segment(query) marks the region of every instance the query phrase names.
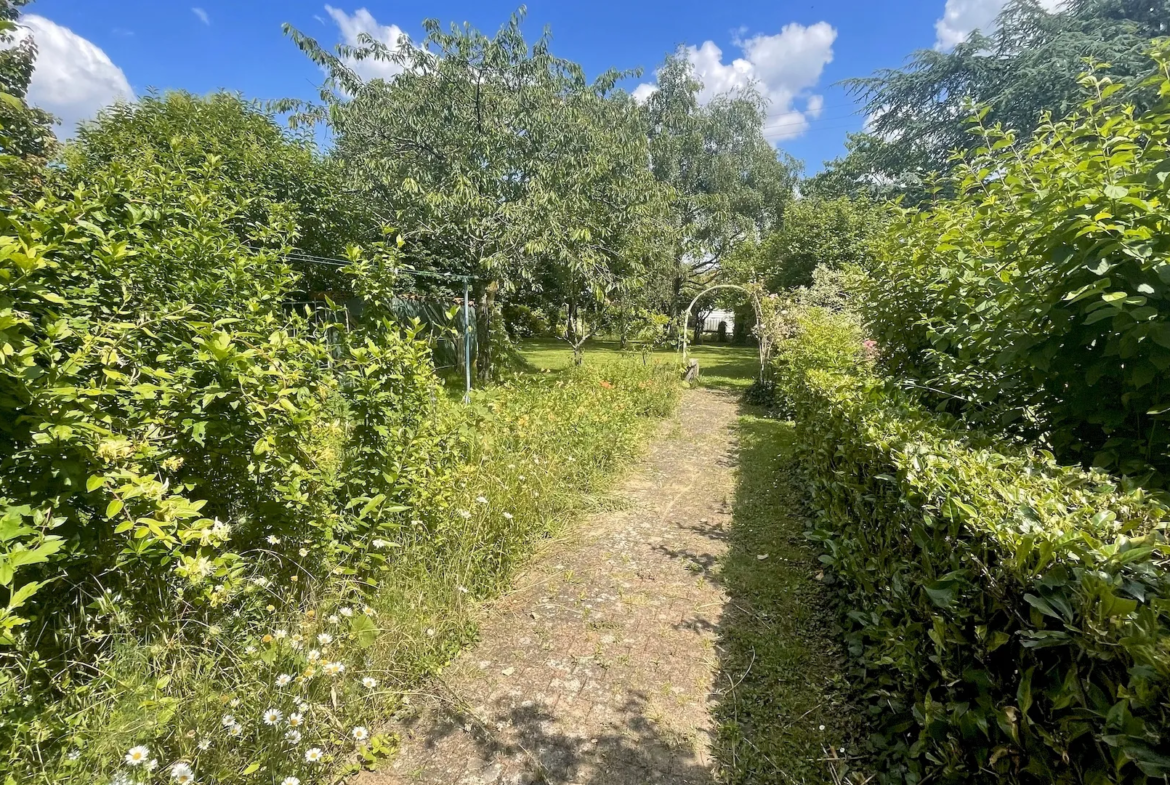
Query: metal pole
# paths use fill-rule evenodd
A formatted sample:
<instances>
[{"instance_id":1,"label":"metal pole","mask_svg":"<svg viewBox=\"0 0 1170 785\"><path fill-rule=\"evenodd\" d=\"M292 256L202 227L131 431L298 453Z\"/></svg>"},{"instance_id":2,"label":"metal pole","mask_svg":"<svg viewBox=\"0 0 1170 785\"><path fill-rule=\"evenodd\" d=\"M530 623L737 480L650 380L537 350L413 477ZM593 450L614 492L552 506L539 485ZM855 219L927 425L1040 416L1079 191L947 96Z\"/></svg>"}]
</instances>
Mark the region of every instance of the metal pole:
<instances>
[{"instance_id":1,"label":"metal pole","mask_svg":"<svg viewBox=\"0 0 1170 785\"><path fill-rule=\"evenodd\" d=\"M470 402L470 393L472 388L471 373L471 344L470 321L470 310L469 306L470 294L470 285L469 278L464 277L464 343L465 387L465 403Z\"/></svg>"}]
</instances>

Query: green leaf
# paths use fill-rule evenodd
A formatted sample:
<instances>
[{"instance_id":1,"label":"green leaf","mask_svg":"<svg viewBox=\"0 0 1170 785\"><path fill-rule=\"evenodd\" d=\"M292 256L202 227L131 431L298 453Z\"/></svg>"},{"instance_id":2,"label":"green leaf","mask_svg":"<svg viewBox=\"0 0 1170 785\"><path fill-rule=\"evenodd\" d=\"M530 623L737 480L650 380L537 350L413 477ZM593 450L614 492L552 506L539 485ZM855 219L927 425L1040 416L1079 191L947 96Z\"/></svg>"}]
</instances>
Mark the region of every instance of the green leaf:
<instances>
[{"instance_id":1,"label":"green leaf","mask_svg":"<svg viewBox=\"0 0 1170 785\"><path fill-rule=\"evenodd\" d=\"M124 504L120 499L111 500L107 506L105 516L106 514L107 519L112 519L122 511Z\"/></svg>"},{"instance_id":2,"label":"green leaf","mask_svg":"<svg viewBox=\"0 0 1170 785\"><path fill-rule=\"evenodd\" d=\"M1111 199L1121 199L1129 195L1129 190L1123 186L1115 185L1109 185L1105 187L1104 192L1107 197Z\"/></svg>"}]
</instances>

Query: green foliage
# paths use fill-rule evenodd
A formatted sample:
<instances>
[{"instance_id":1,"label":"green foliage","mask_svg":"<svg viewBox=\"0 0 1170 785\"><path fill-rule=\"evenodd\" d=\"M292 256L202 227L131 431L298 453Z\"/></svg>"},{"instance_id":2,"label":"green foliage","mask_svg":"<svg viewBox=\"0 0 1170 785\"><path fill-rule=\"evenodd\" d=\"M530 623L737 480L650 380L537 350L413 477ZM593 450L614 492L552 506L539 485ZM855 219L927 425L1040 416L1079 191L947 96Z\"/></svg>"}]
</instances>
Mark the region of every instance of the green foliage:
<instances>
[{"instance_id":1,"label":"green foliage","mask_svg":"<svg viewBox=\"0 0 1170 785\"><path fill-rule=\"evenodd\" d=\"M1059 466L1050 454L1003 444L974 432L955 429L874 374L855 321L814 311L783 349L789 367L782 385L795 413L798 444L818 518L811 536L825 549L821 560L840 587L847 642L876 733L871 739L881 782L914 782L1129 783L1162 781L1170 770L1170 752L1163 732L1170 720L1170 543L1166 542L1170 510L1151 494L1105 475Z\"/></svg>"},{"instance_id":2,"label":"green foliage","mask_svg":"<svg viewBox=\"0 0 1170 785\"><path fill-rule=\"evenodd\" d=\"M288 30L299 47L330 74L322 106L309 111L310 118L327 118L336 136L336 157L344 166L350 189L365 195L380 215L392 216L410 239L407 259L417 267L476 275L478 371L481 379L491 378L493 365L502 357L501 333L495 329L498 298L540 297L551 310L565 304L600 310L621 290L636 292L643 269L656 264L669 231L669 195L646 169L647 143L636 106L628 96L612 91L621 74L609 71L590 84L577 64L553 56L547 34L531 45L524 38L520 11L492 37L466 26L444 30L435 19L424 22L427 37L418 47L404 40L396 49L371 39L332 54L304 34ZM379 60L402 68L391 80L361 81L348 65L349 58Z\"/></svg>"},{"instance_id":3,"label":"green foliage","mask_svg":"<svg viewBox=\"0 0 1170 785\"><path fill-rule=\"evenodd\" d=\"M948 171L953 150L973 150L983 143L969 135L965 120L972 102L989 108L988 120L1027 135L1045 123L1045 111L1062 117L1080 104L1078 77L1087 59L1111 64L1113 73L1133 88L1126 97L1146 109L1156 94L1138 87L1154 70L1145 54L1154 40L1168 34L1169 0L1073 0L1050 12L1039 0L1014 0L1005 4L993 31L976 32L951 50L918 50L906 68L881 70L872 76L848 81L847 86L862 100L870 120L868 132L856 137L847 156L831 163L813 186L835 194L872 194L877 190L894 190L915 204L926 197L929 173Z\"/></svg>"},{"instance_id":4,"label":"green foliage","mask_svg":"<svg viewBox=\"0 0 1170 785\"><path fill-rule=\"evenodd\" d=\"M1121 97L1132 87L1095 72L1081 80L1089 98L1068 119L1047 121L1029 139L980 123L975 126L985 145L959 164L949 182L955 196L924 212L905 211L893 224L868 278L867 317L894 371L934 390L942 405L976 421L1046 439L1062 460L1082 462L1136 476L1155 470L1161 483L1170 467L1170 432L1164 423L1170 407L1164 372L1170 367L1170 212L1167 208L1170 165L1170 47L1164 42L1152 53L1160 71L1141 88L1159 95L1157 107L1139 113Z\"/></svg>"},{"instance_id":5,"label":"green foliage","mask_svg":"<svg viewBox=\"0 0 1170 785\"><path fill-rule=\"evenodd\" d=\"M703 85L696 80L691 62L681 53L674 53L657 71L657 89L647 100L643 108L650 148L651 168L656 178L670 187L676 195L673 219L677 230L667 273L665 301L658 306L676 318L697 293L716 281L721 264L739 243L757 238L778 226L792 195L798 164L791 158L781 158L763 133L765 109L762 97L752 89L720 95L700 107L698 96Z\"/></svg>"},{"instance_id":6,"label":"green foliage","mask_svg":"<svg viewBox=\"0 0 1170 785\"><path fill-rule=\"evenodd\" d=\"M807 197L794 200L786 209L780 227L757 242L747 241L738 246L725 265L725 271L733 280L762 283L767 290L774 292L813 284L813 271L819 267L831 270L868 264L872 259L885 216L884 209L864 199Z\"/></svg>"},{"instance_id":7,"label":"green foliage","mask_svg":"<svg viewBox=\"0 0 1170 785\"><path fill-rule=\"evenodd\" d=\"M22 179L35 179L44 175L39 169L55 150L56 140L51 128L53 117L42 110L29 107L25 101L35 64L37 50L35 41L27 34L17 35L20 10L29 0L0 0L0 155L5 161L4 168L15 183Z\"/></svg>"}]
</instances>

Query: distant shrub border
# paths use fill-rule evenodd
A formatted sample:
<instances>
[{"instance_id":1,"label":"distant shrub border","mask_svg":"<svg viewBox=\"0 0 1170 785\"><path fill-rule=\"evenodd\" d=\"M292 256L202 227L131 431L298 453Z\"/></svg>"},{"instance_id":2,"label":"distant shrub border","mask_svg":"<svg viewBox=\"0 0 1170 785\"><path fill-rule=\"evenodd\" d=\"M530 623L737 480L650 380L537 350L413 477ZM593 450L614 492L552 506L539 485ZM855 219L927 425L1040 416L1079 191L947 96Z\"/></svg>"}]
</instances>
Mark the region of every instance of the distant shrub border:
<instances>
[{"instance_id":1,"label":"distant shrub border","mask_svg":"<svg viewBox=\"0 0 1170 785\"><path fill-rule=\"evenodd\" d=\"M848 644L876 731L873 739L881 782L985 782L1106 783L1163 781L1170 768L1170 553L1167 506L1143 490L1122 484L1107 475L1058 466L1051 456L950 427L871 373L856 325L821 312L803 320L801 334L782 347L780 386L797 421L798 444L817 516L811 536L825 548L822 559L842 587ZM823 349L852 342L853 355Z\"/></svg>"}]
</instances>

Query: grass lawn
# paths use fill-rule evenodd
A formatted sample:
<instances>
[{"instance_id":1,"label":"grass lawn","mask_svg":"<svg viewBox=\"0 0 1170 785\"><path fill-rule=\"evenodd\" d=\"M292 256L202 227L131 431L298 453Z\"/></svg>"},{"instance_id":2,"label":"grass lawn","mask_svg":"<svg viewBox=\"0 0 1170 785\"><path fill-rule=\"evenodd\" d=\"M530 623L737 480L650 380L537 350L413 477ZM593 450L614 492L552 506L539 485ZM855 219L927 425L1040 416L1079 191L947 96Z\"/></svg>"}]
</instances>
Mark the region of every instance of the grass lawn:
<instances>
[{"instance_id":1,"label":"grass lawn","mask_svg":"<svg viewBox=\"0 0 1170 785\"><path fill-rule=\"evenodd\" d=\"M699 360L701 372L700 380L701 386L728 389L741 389L749 387L760 371L757 347L710 343L689 348L689 355ZM569 367L572 362L572 349L562 341L542 339L523 342L520 347L521 356L537 371L550 370L555 371ZM620 356L624 353L639 354L629 350L623 352L616 341L591 341L586 344L583 358L586 363L600 359ZM673 361L679 364L681 377L681 358L678 352L670 349L661 349L647 353L649 357L659 361Z\"/></svg>"},{"instance_id":2,"label":"grass lawn","mask_svg":"<svg viewBox=\"0 0 1170 785\"><path fill-rule=\"evenodd\" d=\"M715 714L720 726L715 749L727 782L733 785L768 785L860 782L856 767L860 738L858 714L848 701L847 664L835 615L816 550L805 538L806 520L793 452L793 425L763 416L761 411L745 406L739 421L738 478L728 552L722 564L721 578L729 597L718 644L723 695Z\"/></svg>"}]
</instances>

